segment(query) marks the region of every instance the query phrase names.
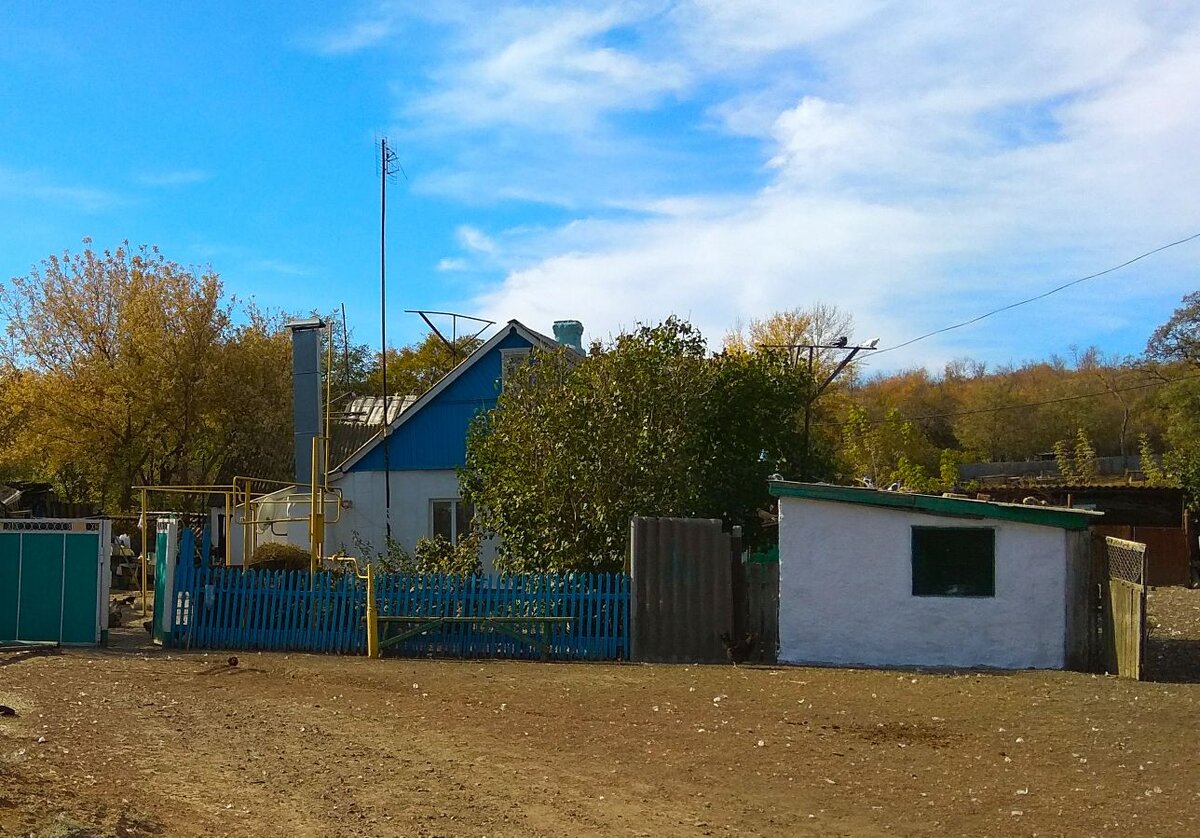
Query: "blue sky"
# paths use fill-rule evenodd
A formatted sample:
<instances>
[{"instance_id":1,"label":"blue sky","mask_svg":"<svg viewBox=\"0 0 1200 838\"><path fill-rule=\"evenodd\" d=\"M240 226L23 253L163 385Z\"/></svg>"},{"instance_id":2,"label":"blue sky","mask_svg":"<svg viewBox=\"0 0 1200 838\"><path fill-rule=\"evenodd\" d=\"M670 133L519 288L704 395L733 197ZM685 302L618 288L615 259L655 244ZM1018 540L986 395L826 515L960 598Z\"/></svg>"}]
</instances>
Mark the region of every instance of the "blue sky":
<instances>
[{"instance_id":1,"label":"blue sky","mask_svg":"<svg viewBox=\"0 0 1200 838\"><path fill-rule=\"evenodd\" d=\"M879 337L886 347L1122 261L1200 230L1200 4L1192 2L1046 4L889 3L870 0L535 3L364 3L0 3L0 278L21 275L53 252L129 242L156 244L174 261L216 269L231 292L272 308L332 310L343 302L360 341L378 340L378 201L375 140L386 133L407 172L389 191L389 338L400 344L420 337L423 325L405 308L446 308L549 330L553 319L580 318L592 338L673 313L694 319L714 344L734 322L816 302L835 303L855 316L857 338ZM879 357L876 369L941 364L964 355L1000 365L1096 345L1108 354L1136 353L1184 294L1197 289L1198 240L1035 304Z\"/></svg>"}]
</instances>

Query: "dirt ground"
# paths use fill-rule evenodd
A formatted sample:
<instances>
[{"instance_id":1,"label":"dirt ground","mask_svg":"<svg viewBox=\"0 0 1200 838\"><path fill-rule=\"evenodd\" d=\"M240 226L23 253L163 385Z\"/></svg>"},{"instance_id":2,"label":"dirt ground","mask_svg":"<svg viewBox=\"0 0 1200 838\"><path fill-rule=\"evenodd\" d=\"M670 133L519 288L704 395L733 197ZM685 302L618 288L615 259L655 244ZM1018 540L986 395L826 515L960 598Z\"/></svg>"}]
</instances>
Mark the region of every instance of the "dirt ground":
<instances>
[{"instance_id":1,"label":"dirt ground","mask_svg":"<svg viewBox=\"0 0 1200 838\"><path fill-rule=\"evenodd\" d=\"M19 715L0 718L0 835L83 836L831 835L922 834L981 835L1200 834L1200 591L1161 588L1152 595L1151 683L1072 673L947 673L715 666L591 665L347 658L245 653L230 667L227 653L177 653L147 648L136 616L108 650L0 652L0 701Z\"/></svg>"}]
</instances>

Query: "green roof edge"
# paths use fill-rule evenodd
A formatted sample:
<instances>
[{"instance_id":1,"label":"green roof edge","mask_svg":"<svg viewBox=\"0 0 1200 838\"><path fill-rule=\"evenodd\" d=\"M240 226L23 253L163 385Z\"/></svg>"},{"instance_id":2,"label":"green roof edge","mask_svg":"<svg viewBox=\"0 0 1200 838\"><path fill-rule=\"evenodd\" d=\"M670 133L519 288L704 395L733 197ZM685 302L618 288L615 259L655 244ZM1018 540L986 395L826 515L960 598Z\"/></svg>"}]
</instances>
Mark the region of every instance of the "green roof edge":
<instances>
[{"instance_id":1,"label":"green roof edge","mask_svg":"<svg viewBox=\"0 0 1200 838\"><path fill-rule=\"evenodd\" d=\"M794 497L815 500L852 503L955 517L1004 520L1071 530L1085 530L1104 514L1092 511L1001 503L970 499L886 491L866 488L782 481L771 481L769 485L770 494L776 497Z\"/></svg>"}]
</instances>

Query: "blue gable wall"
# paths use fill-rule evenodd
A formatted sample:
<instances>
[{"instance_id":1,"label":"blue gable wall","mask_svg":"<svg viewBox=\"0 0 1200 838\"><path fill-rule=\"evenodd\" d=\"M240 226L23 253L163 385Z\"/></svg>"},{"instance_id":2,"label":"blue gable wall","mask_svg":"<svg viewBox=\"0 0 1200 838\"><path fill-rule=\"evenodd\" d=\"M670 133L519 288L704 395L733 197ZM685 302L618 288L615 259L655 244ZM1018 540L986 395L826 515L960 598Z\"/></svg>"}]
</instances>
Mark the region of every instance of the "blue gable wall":
<instances>
[{"instance_id":1,"label":"blue gable wall","mask_svg":"<svg viewBox=\"0 0 1200 838\"><path fill-rule=\"evenodd\" d=\"M388 437L389 469L405 470L453 469L464 464L466 435L471 420L480 410L490 410L496 406L501 375L501 349L531 347L528 341L515 332L505 337L497 346L478 359L449 386L410 417ZM383 471L383 447L379 444L351 467L349 471Z\"/></svg>"}]
</instances>

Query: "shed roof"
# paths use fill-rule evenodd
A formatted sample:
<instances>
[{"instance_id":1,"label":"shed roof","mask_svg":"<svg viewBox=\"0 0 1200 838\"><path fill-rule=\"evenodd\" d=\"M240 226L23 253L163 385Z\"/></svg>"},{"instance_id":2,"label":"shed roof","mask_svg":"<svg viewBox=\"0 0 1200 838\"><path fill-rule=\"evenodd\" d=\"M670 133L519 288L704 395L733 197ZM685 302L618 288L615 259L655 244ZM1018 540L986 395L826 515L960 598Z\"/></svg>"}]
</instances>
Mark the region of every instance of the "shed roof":
<instances>
[{"instance_id":1,"label":"shed roof","mask_svg":"<svg viewBox=\"0 0 1200 838\"><path fill-rule=\"evenodd\" d=\"M1098 522L1103 513L1086 510L992 502L963 498L886 491L877 489L784 481L770 481L769 492L776 497L796 497L810 500L840 502L869 506L913 511L948 517L1001 520L1073 530L1083 530Z\"/></svg>"}]
</instances>

